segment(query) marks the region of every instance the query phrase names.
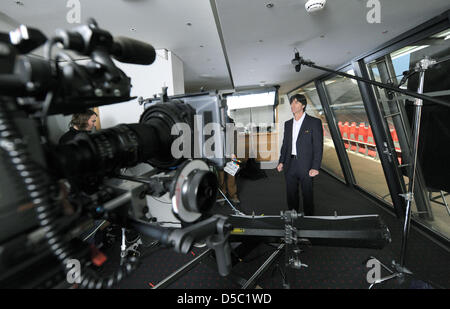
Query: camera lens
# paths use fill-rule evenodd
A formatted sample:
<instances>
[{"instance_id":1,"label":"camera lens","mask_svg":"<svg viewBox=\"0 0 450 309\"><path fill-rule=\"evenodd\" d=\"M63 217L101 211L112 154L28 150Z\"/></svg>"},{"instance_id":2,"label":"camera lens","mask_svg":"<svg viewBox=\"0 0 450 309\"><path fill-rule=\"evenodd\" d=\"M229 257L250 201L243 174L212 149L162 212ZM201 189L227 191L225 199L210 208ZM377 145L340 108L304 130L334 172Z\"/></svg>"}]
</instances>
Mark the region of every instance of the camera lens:
<instances>
[{"instance_id":1,"label":"camera lens","mask_svg":"<svg viewBox=\"0 0 450 309\"><path fill-rule=\"evenodd\" d=\"M217 193L218 182L216 176L212 172L204 170L194 170L189 174L187 178L184 182L182 188L182 196L183 204L189 211L203 214L210 210L214 204L216 199Z\"/></svg>"},{"instance_id":2,"label":"camera lens","mask_svg":"<svg viewBox=\"0 0 450 309\"><path fill-rule=\"evenodd\" d=\"M175 101L152 104L142 115L140 121L141 124L145 124L154 128L160 142L160 146L156 149L155 155L147 160L153 166L164 169L172 167L179 166L186 158L174 158L171 152L172 143L179 137L172 134L172 128L179 124L187 124L190 128L190 132L191 149L194 149L193 144L194 120L195 110L190 106L181 102ZM190 158L195 157L192 152Z\"/></svg>"}]
</instances>

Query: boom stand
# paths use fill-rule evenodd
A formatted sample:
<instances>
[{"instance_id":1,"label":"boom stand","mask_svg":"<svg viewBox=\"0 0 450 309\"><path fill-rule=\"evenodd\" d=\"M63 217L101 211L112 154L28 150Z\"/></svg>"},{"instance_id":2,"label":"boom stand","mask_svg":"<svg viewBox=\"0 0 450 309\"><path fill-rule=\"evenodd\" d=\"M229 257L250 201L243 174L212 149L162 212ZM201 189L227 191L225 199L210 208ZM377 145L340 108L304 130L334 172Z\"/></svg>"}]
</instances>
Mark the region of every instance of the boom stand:
<instances>
[{"instance_id":1,"label":"boom stand","mask_svg":"<svg viewBox=\"0 0 450 309\"><path fill-rule=\"evenodd\" d=\"M392 261L392 266L394 270L392 270L373 257L369 258L375 260L386 270L391 273L389 276L375 280L369 287L370 290L375 284L379 284L397 277L400 284L404 282L405 274L412 275L412 272L405 267L405 260L411 217L411 205L414 198L414 188L416 172L417 157L419 138L423 100L416 98L414 102L415 109L415 113L413 137L413 151L412 155L413 163L411 167L408 193L402 195L407 202L406 210L403 229L401 249L400 262ZM419 74L419 82L418 93L423 94L424 79L425 71L436 62L426 57L418 62L415 69Z\"/></svg>"}]
</instances>

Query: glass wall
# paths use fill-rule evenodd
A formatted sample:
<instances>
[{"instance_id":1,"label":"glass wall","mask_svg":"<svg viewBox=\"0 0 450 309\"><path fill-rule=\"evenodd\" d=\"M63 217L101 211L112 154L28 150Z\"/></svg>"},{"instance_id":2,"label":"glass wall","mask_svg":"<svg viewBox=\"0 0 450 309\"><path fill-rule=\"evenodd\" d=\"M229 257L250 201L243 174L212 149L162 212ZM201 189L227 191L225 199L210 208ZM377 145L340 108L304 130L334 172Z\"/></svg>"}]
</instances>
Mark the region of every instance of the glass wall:
<instances>
[{"instance_id":1,"label":"glass wall","mask_svg":"<svg viewBox=\"0 0 450 309\"><path fill-rule=\"evenodd\" d=\"M385 177L375 145L373 135L362 100L360 92L356 81L349 78L338 76L334 76L323 81L330 102L330 106L333 113L338 124L341 135L355 178L356 184L367 191L391 203L389 192ZM354 72L350 70L346 73L354 75Z\"/></svg>"},{"instance_id":2,"label":"glass wall","mask_svg":"<svg viewBox=\"0 0 450 309\"><path fill-rule=\"evenodd\" d=\"M306 111L311 116L321 119L324 131L324 147L322 163L321 167L338 178L344 181L344 176L341 167L332 138L330 132L328 124L319 98L318 93L315 87L314 82L308 84L302 88L295 91L289 94L289 97L297 93L303 94L307 99L308 104Z\"/></svg>"},{"instance_id":3,"label":"glass wall","mask_svg":"<svg viewBox=\"0 0 450 309\"><path fill-rule=\"evenodd\" d=\"M274 110L273 106L263 106L261 107L256 107L236 109L229 111L229 116L234 120L237 127L242 128L247 131L251 131L254 126L267 128L271 132L274 121Z\"/></svg>"},{"instance_id":4,"label":"glass wall","mask_svg":"<svg viewBox=\"0 0 450 309\"><path fill-rule=\"evenodd\" d=\"M450 183L449 179L450 171L450 164L447 156L450 151L450 107L424 101L423 106L420 127L419 152L418 158L424 183L424 194L429 201L431 208L420 205L413 205L413 213L416 219L446 237L450 239ZM435 65L425 71L424 88L424 94L450 102L450 30L448 29L418 42L400 49L373 61L368 64L369 73L372 79L383 82L388 82L404 89L417 92L419 81L419 75L415 69L418 62L426 57L435 61ZM413 103L414 99L407 96L385 91L374 86L375 93L389 126L398 157L399 163L407 163L410 151L411 135L414 119L415 108ZM405 183L409 182L409 174L406 170L404 174ZM427 216L423 216L423 211L427 211Z\"/></svg>"}]
</instances>

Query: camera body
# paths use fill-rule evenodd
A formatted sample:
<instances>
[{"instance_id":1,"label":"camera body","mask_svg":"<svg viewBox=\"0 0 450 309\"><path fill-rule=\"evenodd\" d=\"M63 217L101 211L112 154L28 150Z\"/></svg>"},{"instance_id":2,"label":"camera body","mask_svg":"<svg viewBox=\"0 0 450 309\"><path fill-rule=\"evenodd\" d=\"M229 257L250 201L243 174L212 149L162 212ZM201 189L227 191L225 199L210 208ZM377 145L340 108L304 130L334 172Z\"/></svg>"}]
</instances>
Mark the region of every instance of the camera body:
<instances>
[{"instance_id":1,"label":"camera body","mask_svg":"<svg viewBox=\"0 0 450 309\"><path fill-rule=\"evenodd\" d=\"M173 151L186 158L199 159L206 159L217 167L222 169L225 165L227 155L225 151L226 108L225 102L217 92L204 92L193 94L178 95L169 97L164 97L164 91L162 97L142 100L139 101L144 105L145 110L141 118L141 123L153 115L157 117L164 117L164 115L187 115L190 109L194 116L190 115L191 120L179 119L172 119L172 123L171 134L179 137L179 142L173 145ZM191 127L184 126L180 126L180 123L184 125L188 124ZM187 147L183 148L183 146L191 146L191 148Z\"/></svg>"}]
</instances>

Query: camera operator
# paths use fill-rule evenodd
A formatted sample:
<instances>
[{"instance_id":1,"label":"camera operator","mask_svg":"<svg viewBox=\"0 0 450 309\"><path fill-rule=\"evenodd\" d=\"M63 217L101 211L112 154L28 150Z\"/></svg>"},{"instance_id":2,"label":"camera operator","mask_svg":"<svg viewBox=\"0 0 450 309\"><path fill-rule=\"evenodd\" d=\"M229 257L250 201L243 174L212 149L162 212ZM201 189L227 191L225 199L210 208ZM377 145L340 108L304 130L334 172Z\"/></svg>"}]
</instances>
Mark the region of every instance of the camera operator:
<instances>
[{"instance_id":1,"label":"camera operator","mask_svg":"<svg viewBox=\"0 0 450 309\"><path fill-rule=\"evenodd\" d=\"M70 126L69 131L63 134L59 140L59 144L65 144L72 140L77 134L82 132L87 133L91 132L91 131L95 125L96 121L98 115L92 110L88 109L88 110L82 113L73 114L72 118L69 124Z\"/></svg>"}]
</instances>

